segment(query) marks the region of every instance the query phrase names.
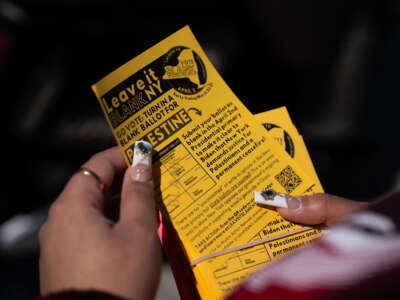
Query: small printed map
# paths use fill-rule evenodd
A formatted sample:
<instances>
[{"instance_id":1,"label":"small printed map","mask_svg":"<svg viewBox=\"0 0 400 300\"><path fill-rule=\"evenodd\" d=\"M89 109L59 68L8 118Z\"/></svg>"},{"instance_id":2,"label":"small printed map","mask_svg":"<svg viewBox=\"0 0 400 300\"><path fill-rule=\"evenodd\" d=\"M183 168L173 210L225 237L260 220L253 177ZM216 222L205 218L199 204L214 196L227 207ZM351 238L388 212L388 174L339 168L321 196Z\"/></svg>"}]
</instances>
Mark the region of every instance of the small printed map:
<instances>
[{"instance_id":1,"label":"small printed map","mask_svg":"<svg viewBox=\"0 0 400 300\"><path fill-rule=\"evenodd\" d=\"M188 49L183 49L178 57L178 64L175 66L165 66L165 74L163 77L164 80L177 79L182 79L186 78L188 79L199 88L200 86L200 82L198 73L198 69L192 50Z\"/></svg>"}]
</instances>

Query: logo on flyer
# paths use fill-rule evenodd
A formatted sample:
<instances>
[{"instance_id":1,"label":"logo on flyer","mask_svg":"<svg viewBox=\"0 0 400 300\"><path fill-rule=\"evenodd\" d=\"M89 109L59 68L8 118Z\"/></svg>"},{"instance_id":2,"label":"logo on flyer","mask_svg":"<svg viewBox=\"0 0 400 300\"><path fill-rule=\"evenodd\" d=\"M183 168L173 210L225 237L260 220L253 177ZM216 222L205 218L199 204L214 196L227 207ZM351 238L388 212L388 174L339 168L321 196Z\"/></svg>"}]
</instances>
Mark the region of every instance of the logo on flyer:
<instances>
[{"instance_id":1,"label":"logo on flyer","mask_svg":"<svg viewBox=\"0 0 400 300\"><path fill-rule=\"evenodd\" d=\"M293 158L294 158L295 152L295 148L294 143L288 132L281 127L277 125L270 123L264 123L262 124L267 131L271 132L275 140L283 147L284 147L286 152Z\"/></svg>"},{"instance_id":2,"label":"logo on flyer","mask_svg":"<svg viewBox=\"0 0 400 300\"><path fill-rule=\"evenodd\" d=\"M191 96L199 95L209 84L207 84L207 73L204 62L196 52L185 46L177 46L168 51L165 57L163 66L164 70L164 74L162 77L170 86L180 93L187 96L182 98L189 99L196 99L199 97L192 98Z\"/></svg>"}]
</instances>

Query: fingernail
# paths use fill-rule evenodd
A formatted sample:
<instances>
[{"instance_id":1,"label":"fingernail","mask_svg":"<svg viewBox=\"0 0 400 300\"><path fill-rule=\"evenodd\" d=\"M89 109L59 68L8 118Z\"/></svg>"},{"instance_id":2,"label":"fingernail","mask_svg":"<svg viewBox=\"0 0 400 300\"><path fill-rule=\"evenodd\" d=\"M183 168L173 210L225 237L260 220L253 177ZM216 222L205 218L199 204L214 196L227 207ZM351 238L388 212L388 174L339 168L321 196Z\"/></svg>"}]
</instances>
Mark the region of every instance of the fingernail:
<instances>
[{"instance_id":1,"label":"fingernail","mask_svg":"<svg viewBox=\"0 0 400 300\"><path fill-rule=\"evenodd\" d=\"M149 142L145 141L135 141L133 160L130 173L131 173L132 180L141 182L150 181L152 178L152 146Z\"/></svg>"},{"instance_id":2,"label":"fingernail","mask_svg":"<svg viewBox=\"0 0 400 300\"><path fill-rule=\"evenodd\" d=\"M137 141L134 146L134 150L132 166L134 166L141 163L146 165L151 166L152 162L152 146L149 142L145 141Z\"/></svg>"},{"instance_id":3,"label":"fingernail","mask_svg":"<svg viewBox=\"0 0 400 300\"><path fill-rule=\"evenodd\" d=\"M265 190L261 192L254 192L254 201L259 204L271 206L276 207L287 208L287 195L285 194L279 194L272 190Z\"/></svg>"},{"instance_id":4,"label":"fingernail","mask_svg":"<svg viewBox=\"0 0 400 300\"><path fill-rule=\"evenodd\" d=\"M254 201L259 204L271 206L281 208L286 208L295 210L296 209L300 209L302 206L301 198L299 197L293 197L287 194L282 193L278 193L273 190L264 190L261 192L255 192L254 195Z\"/></svg>"},{"instance_id":5,"label":"fingernail","mask_svg":"<svg viewBox=\"0 0 400 300\"><path fill-rule=\"evenodd\" d=\"M302 203L301 198L297 197L290 197L290 195L287 199L287 208L295 210L296 209L300 209L302 207Z\"/></svg>"}]
</instances>

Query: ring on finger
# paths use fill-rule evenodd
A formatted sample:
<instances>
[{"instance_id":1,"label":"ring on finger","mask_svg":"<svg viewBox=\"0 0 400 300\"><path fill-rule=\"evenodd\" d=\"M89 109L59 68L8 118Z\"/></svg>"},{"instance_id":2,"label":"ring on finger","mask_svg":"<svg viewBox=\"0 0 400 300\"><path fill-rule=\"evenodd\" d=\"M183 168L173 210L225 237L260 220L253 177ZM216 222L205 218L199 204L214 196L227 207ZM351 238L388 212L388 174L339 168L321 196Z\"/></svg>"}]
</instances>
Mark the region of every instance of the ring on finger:
<instances>
[{"instance_id":1,"label":"ring on finger","mask_svg":"<svg viewBox=\"0 0 400 300\"><path fill-rule=\"evenodd\" d=\"M105 185L101 179L99 175L98 175L93 171L88 168L84 167L80 167L75 173L75 174L80 173L87 176L90 176L96 180L98 184L101 191L104 191L105 187Z\"/></svg>"}]
</instances>

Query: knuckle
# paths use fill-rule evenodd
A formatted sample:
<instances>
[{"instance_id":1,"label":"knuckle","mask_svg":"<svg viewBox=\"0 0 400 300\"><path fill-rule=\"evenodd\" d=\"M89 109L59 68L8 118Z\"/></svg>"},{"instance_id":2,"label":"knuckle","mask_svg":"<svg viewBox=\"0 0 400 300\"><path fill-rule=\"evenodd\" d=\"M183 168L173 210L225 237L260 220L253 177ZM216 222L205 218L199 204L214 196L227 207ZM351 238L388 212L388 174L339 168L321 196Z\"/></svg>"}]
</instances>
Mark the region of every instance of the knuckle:
<instances>
[{"instance_id":1,"label":"knuckle","mask_svg":"<svg viewBox=\"0 0 400 300\"><path fill-rule=\"evenodd\" d=\"M95 154L94 154L89 158L88 162L94 162L98 161L102 159L102 153L104 152L100 152Z\"/></svg>"},{"instance_id":2,"label":"knuckle","mask_svg":"<svg viewBox=\"0 0 400 300\"><path fill-rule=\"evenodd\" d=\"M105 163L103 162L108 160L106 159L104 159L108 157L109 149L94 154L89 158L88 162L95 163L100 162Z\"/></svg>"},{"instance_id":3,"label":"knuckle","mask_svg":"<svg viewBox=\"0 0 400 300\"><path fill-rule=\"evenodd\" d=\"M304 199L307 201L305 201L307 206L313 209L319 209L324 208L324 207L326 203L325 198L323 195L325 194L313 194L315 195L308 196Z\"/></svg>"},{"instance_id":4,"label":"knuckle","mask_svg":"<svg viewBox=\"0 0 400 300\"><path fill-rule=\"evenodd\" d=\"M59 201L56 200L51 206L49 210L48 219L58 218L61 215L65 213L64 205Z\"/></svg>"},{"instance_id":5,"label":"knuckle","mask_svg":"<svg viewBox=\"0 0 400 300\"><path fill-rule=\"evenodd\" d=\"M313 203L312 201L313 206L320 210L326 212L328 202L327 199L326 194L319 193L321 194L316 194L314 198L313 196Z\"/></svg>"}]
</instances>

